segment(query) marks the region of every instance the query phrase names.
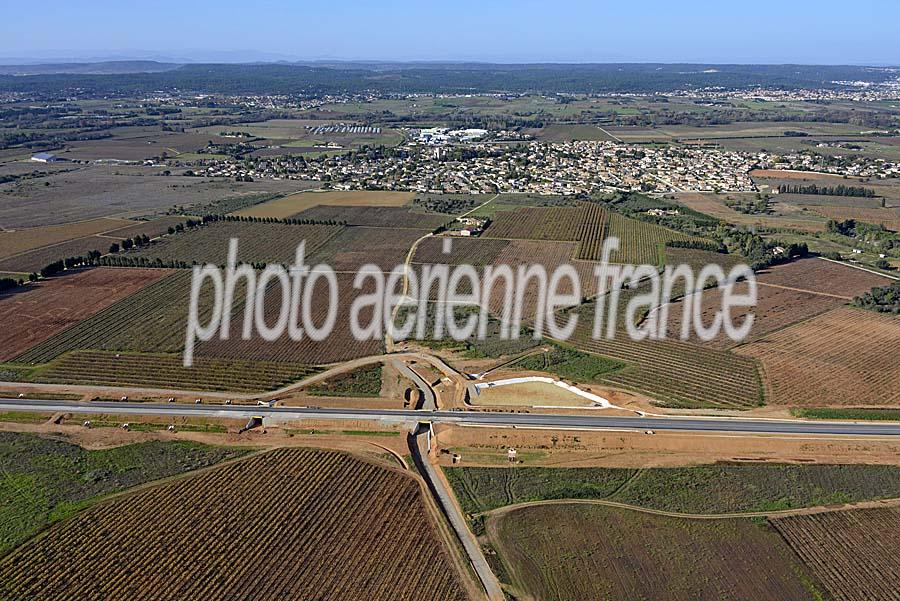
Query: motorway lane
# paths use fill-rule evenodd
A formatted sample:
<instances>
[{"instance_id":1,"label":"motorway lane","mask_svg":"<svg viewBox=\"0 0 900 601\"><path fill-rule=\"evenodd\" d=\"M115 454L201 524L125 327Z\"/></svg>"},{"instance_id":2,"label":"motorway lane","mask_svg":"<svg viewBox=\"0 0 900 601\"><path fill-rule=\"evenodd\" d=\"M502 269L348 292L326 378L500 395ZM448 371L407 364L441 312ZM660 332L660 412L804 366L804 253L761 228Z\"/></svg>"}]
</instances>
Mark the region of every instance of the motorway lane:
<instances>
[{"instance_id":1,"label":"motorway lane","mask_svg":"<svg viewBox=\"0 0 900 601\"><path fill-rule=\"evenodd\" d=\"M589 415L448 411L432 411L274 407L238 405L204 405L113 402L89 402L0 398L0 411L30 411L140 415L197 416L225 418L248 418L256 415L278 420L321 419L374 420L392 422L426 422L484 426L535 428L616 429L668 431L717 432L756 434L836 435L867 436L900 436L900 423L868 422L841 422L729 418L669 417L624 417Z\"/></svg>"}]
</instances>

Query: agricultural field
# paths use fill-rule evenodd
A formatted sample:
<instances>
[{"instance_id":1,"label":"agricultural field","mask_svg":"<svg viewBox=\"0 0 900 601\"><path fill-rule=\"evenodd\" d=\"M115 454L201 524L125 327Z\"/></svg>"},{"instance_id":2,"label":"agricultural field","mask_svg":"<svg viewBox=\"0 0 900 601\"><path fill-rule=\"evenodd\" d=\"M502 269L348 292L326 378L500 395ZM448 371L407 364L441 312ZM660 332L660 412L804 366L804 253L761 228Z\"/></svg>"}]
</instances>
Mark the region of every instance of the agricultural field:
<instances>
[{"instance_id":1,"label":"agricultural field","mask_svg":"<svg viewBox=\"0 0 900 601\"><path fill-rule=\"evenodd\" d=\"M725 140L735 138L760 138L759 142L763 147L771 141L785 140L796 143L797 137L783 136L786 130L801 131L811 136L818 135L837 135L860 134L859 126L841 123L812 122L808 123L789 121L780 122L776 121L745 121L719 125L694 126L690 125L663 125L656 127L612 127L606 128L610 133L627 142L641 143L650 142L695 141L699 139L708 140Z\"/></svg>"},{"instance_id":2,"label":"agricultural field","mask_svg":"<svg viewBox=\"0 0 900 601\"><path fill-rule=\"evenodd\" d=\"M353 336L351 325L351 310L353 301L360 295L374 292L374 286L369 280L359 291L353 287L354 274L340 273L337 277L338 286L336 299L340 299L334 328L324 340L316 341L307 336L297 341L291 340L287 333L273 341L264 340L255 329L249 341L238 336L240 326L243 322L244 306L243 300L234 303L231 320L233 333L231 338L223 341L217 338L196 345L196 356L222 359L279 362L284 370L295 364L329 364L381 353L383 349L383 337L359 341ZM315 324L322 324L329 307L327 287L321 279L313 292L312 317ZM267 323L274 324L281 307L281 292L270 289L266 295L264 307ZM360 316L360 323L365 326L371 318L371 310L362 310Z\"/></svg>"},{"instance_id":3,"label":"agricultural field","mask_svg":"<svg viewBox=\"0 0 900 601\"><path fill-rule=\"evenodd\" d=\"M640 264L658 265L664 262L664 250L665 244L671 241L702 241L701 239L690 236L650 223L630 219L616 213L609 213L608 237L618 237L620 241L620 249L612 254L610 262L639 265Z\"/></svg>"},{"instance_id":4,"label":"agricultural field","mask_svg":"<svg viewBox=\"0 0 900 601\"><path fill-rule=\"evenodd\" d=\"M307 245L307 264L312 265L323 263L329 265L336 271L355 271L369 262L376 265L387 272L404 263L409 250L417 239L428 233L428 230L376 228L366 227L347 227L331 238L312 253Z\"/></svg>"},{"instance_id":5,"label":"agricultural field","mask_svg":"<svg viewBox=\"0 0 900 601\"><path fill-rule=\"evenodd\" d=\"M370 366L365 366L349 372L334 376L323 382L306 387L304 392L316 396L378 397L381 393L382 383L382 367L380 363Z\"/></svg>"},{"instance_id":6,"label":"agricultural field","mask_svg":"<svg viewBox=\"0 0 900 601\"><path fill-rule=\"evenodd\" d=\"M10 233L9 236L20 236L9 240L11 247L33 246L33 248L12 254L0 259L0 266L5 270L23 273L37 272L50 263L70 257L80 257L96 251L106 255L112 243L121 243L122 240L140 235L156 237L167 232L170 227L184 223L186 218L178 217L165 217L146 221L131 221L105 218L92 221L109 223L113 228L94 235L81 236L46 245L35 246L30 240L31 232L35 230L44 230L57 227L36 228Z\"/></svg>"},{"instance_id":7,"label":"agricultural field","mask_svg":"<svg viewBox=\"0 0 900 601\"><path fill-rule=\"evenodd\" d=\"M806 232L824 232L826 221L823 217L801 213L797 210L793 211L789 216L748 214L741 213L731 208L724 203L727 198L755 198L755 193L750 195L737 193L726 194L702 193L680 193L676 195L677 202L693 210L734 224L772 228L781 228Z\"/></svg>"},{"instance_id":8,"label":"agricultural field","mask_svg":"<svg viewBox=\"0 0 900 601\"><path fill-rule=\"evenodd\" d=\"M290 598L396 600L419 599L426 589L430 598L443 601L468 599L462 577L449 565L451 550L437 532L435 517L426 510L421 484L403 472L336 452L285 448L261 454L101 504L49 529L47 533L0 559L0 597L9 598L71 599L92 598L147 600L179 598L231 599L238 588L243 599Z\"/></svg>"},{"instance_id":9,"label":"agricultural field","mask_svg":"<svg viewBox=\"0 0 900 601\"><path fill-rule=\"evenodd\" d=\"M154 261L159 260L165 263L174 261L221 264L226 264L230 238L239 239L238 262L252 262L294 264L297 245L302 241L306 241L306 258L344 230L341 226L313 225L298 225L278 223L252 223L225 221L218 221L168 236L147 246L129 251L128 256Z\"/></svg>"},{"instance_id":10,"label":"agricultural field","mask_svg":"<svg viewBox=\"0 0 900 601\"><path fill-rule=\"evenodd\" d=\"M417 247L413 259L413 263L430 264L468 265L481 266L491 264L513 241L483 238L451 238L451 252L445 254L443 250L446 237L430 237L422 241Z\"/></svg>"},{"instance_id":11,"label":"agricultural field","mask_svg":"<svg viewBox=\"0 0 900 601\"><path fill-rule=\"evenodd\" d=\"M244 123L226 127L218 126L203 127L195 130L198 137L220 134L225 130L236 130L262 140L253 142L260 145L266 156L277 154L313 154L325 151L344 151L359 148L364 145L373 146L395 146L403 140L403 134L398 129L382 128L380 132L316 131L317 126L336 126L337 122L305 119L274 119L262 122ZM341 123L348 126L364 126L368 123Z\"/></svg>"},{"instance_id":12,"label":"agricultural field","mask_svg":"<svg viewBox=\"0 0 900 601\"><path fill-rule=\"evenodd\" d=\"M590 261L571 260L576 245L569 242L540 241L524 240L514 240L495 258L494 265L509 265L515 273L518 268L538 264L544 267L548 275L548 281L556 269L567 264L574 268L580 287L580 298L590 297L597 293L596 279L593 274L595 263ZM521 296L524 320L532 321L536 317L539 299L537 281L533 279L529 281ZM498 315L503 309L503 299L506 289L505 282L498 280L493 287L489 304L491 311ZM559 294L571 294L574 290L568 277L561 280L558 289Z\"/></svg>"},{"instance_id":13,"label":"agricultural field","mask_svg":"<svg viewBox=\"0 0 900 601\"><path fill-rule=\"evenodd\" d=\"M0 295L0 321L6 325L0 333L0 361L8 361L23 352L45 341L165 277L172 272L165 270L94 268L51 278L30 284L25 288Z\"/></svg>"},{"instance_id":14,"label":"agricultural field","mask_svg":"<svg viewBox=\"0 0 900 601\"><path fill-rule=\"evenodd\" d=\"M817 207L850 207L871 209L876 208L881 208L883 199L879 198L815 194L803 194L781 193L771 199L776 203L781 204L798 205L802 207L812 208Z\"/></svg>"},{"instance_id":15,"label":"agricultural field","mask_svg":"<svg viewBox=\"0 0 900 601\"><path fill-rule=\"evenodd\" d=\"M779 286L813 293L830 295L849 300L875 287L887 285L891 282L888 278L843 264L814 258L805 258L769 268L759 273L760 280L771 286Z\"/></svg>"},{"instance_id":16,"label":"agricultural field","mask_svg":"<svg viewBox=\"0 0 900 601\"><path fill-rule=\"evenodd\" d=\"M64 172L58 172L39 179L0 184L0 226L9 229L62 224L110 216L121 217L148 215L178 206L189 210L189 206L209 203L215 200L262 193L295 191L299 186L297 182L275 181L236 182L232 180L198 177L162 176L162 169L149 170L141 167L90 165Z\"/></svg>"},{"instance_id":17,"label":"agricultural field","mask_svg":"<svg viewBox=\"0 0 900 601\"><path fill-rule=\"evenodd\" d=\"M164 277L129 296L121 299L93 315L66 329L60 331L16 358L15 362L27 364L45 363L67 352L80 349L166 353L174 353L182 350L185 340L192 275L189 270L134 270L151 272ZM206 323L212 310L212 287L206 286L200 291L200 319ZM132 270L116 268L116 273L124 273ZM240 297L240 289L236 288L236 298Z\"/></svg>"},{"instance_id":18,"label":"agricultural field","mask_svg":"<svg viewBox=\"0 0 900 601\"><path fill-rule=\"evenodd\" d=\"M574 208L578 202L573 198L568 196L519 193L503 193L494 195L482 194L473 196L477 201L475 206L480 207L470 215L477 217L493 219L497 213L516 211L523 208ZM452 195L440 195L444 196L454 196Z\"/></svg>"},{"instance_id":19,"label":"agricultural field","mask_svg":"<svg viewBox=\"0 0 900 601\"><path fill-rule=\"evenodd\" d=\"M900 493L900 466L880 465L722 464L672 468L645 468L638 470L629 468L451 467L444 469L464 512L474 514L517 503L566 499L593 499L611 501L642 508L688 514L715 514L772 511L898 497Z\"/></svg>"},{"instance_id":20,"label":"agricultural field","mask_svg":"<svg viewBox=\"0 0 900 601\"><path fill-rule=\"evenodd\" d=\"M813 575L836 601L899 600L900 592L896 585L900 578L900 566L896 560L900 555L900 539L897 535L897 526L900 521L900 511L896 508L874 508L784 517L771 520L772 524L801 559Z\"/></svg>"},{"instance_id":21,"label":"agricultural field","mask_svg":"<svg viewBox=\"0 0 900 601\"><path fill-rule=\"evenodd\" d=\"M71 257L79 257L88 255L92 251L97 251L101 253L107 253L111 244L120 240L105 238L98 236L87 236L28 251L0 260L0 271L24 273L38 272L51 263Z\"/></svg>"},{"instance_id":22,"label":"agricultural field","mask_svg":"<svg viewBox=\"0 0 900 601\"><path fill-rule=\"evenodd\" d=\"M863 222L882 225L886 228L895 232L900 231L900 209L892 208L871 208L851 206L830 206L808 205L809 210L820 214L824 217L841 221L850 219Z\"/></svg>"},{"instance_id":23,"label":"agricultural field","mask_svg":"<svg viewBox=\"0 0 900 601\"><path fill-rule=\"evenodd\" d=\"M832 296L766 285L766 274L761 274L758 279L756 306L746 308L735 308L730 311L730 319L738 328L751 313L754 317L753 325L747 338L737 342L730 339L723 330L711 341L701 341L692 327L689 331L691 342L721 349L730 348L841 306L846 300ZM709 327L717 313L722 310L724 289L716 288L703 291L701 299L701 318L705 327ZM666 337L674 339L680 339L682 325L684 321L685 298L668 305L663 311L668 311L666 325ZM747 294L750 286L745 282L735 283L733 290L735 294ZM697 295L690 296L691 303L697 302Z\"/></svg>"},{"instance_id":24,"label":"agricultural field","mask_svg":"<svg viewBox=\"0 0 900 601\"><path fill-rule=\"evenodd\" d=\"M316 368L298 364L256 361L241 359L230 360L196 356L192 367L184 368L182 356L177 354L115 353L108 351L80 350L68 353L49 363L23 372L29 381L56 384L151 387L168 390L259 392L273 390L302 379L316 372Z\"/></svg>"},{"instance_id":25,"label":"agricultural field","mask_svg":"<svg viewBox=\"0 0 900 601\"><path fill-rule=\"evenodd\" d=\"M796 171L772 170L755 170L750 173L754 183L763 191L775 189L781 184L831 186L839 185L852 186L860 186L874 190L876 197L884 198L886 207L900 207L900 183L895 179L886 179L882 180L867 178L849 177L845 178L839 175ZM864 198L847 197L847 204L854 204L857 200L864 201Z\"/></svg>"},{"instance_id":26,"label":"agricultural field","mask_svg":"<svg viewBox=\"0 0 900 601\"><path fill-rule=\"evenodd\" d=\"M690 266L694 273L698 273L705 266L709 264L717 264L721 266L726 274L735 266L744 262L744 258L736 254L727 254L703 250L671 247L666 247L665 252L665 265L677 266L684 264Z\"/></svg>"},{"instance_id":27,"label":"agricultural field","mask_svg":"<svg viewBox=\"0 0 900 601\"><path fill-rule=\"evenodd\" d=\"M404 207L378 206L353 206L331 205L318 205L290 217L296 219L307 219L321 221L333 220L351 226L359 226L424 229L435 229L453 220L453 216L434 213L425 214L413 212Z\"/></svg>"},{"instance_id":28,"label":"agricultural field","mask_svg":"<svg viewBox=\"0 0 900 601\"><path fill-rule=\"evenodd\" d=\"M854 297L874 287L885 284L890 280L872 273L840 264L813 258L809 258L767 268L757 273L757 304L751 310L733 310L731 316L736 325L740 325L746 315L752 312L756 316L749 337L745 342L759 338L846 304ZM722 306L722 290L710 289L703 292L703 323L708 326L714 315ZM679 338L685 301L679 300L668 306L667 334L668 338ZM690 341L717 348L730 348L738 345L722 332L715 340L701 343L693 334ZM667 249L670 263L681 259L676 256L685 249ZM737 294L747 293L749 287L746 283L739 283L734 287ZM717 255L721 257L732 257L732 255Z\"/></svg>"},{"instance_id":29,"label":"agricultural field","mask_svg":"<svg viewBox=\"0 0 900 601\"><path fill-rule=\"evenodd\" d=\"M292 217L306 210L320 205L331 206L355 206L359 207L376 206L401 207L411 203L416 194L409 192L365 191L308 191L282 197L271 201L245 208L235 212L235 216L270 217L281 219Z\"/></svg>"},{"instance_id":30,"label":"agricultural field","mask_svg":"<svg viewBox=\"0 0 900 601\"><path fill-rule=\"evenodd\" d=\"M0 232L0 258L7 258L14 255L50 245L56 244L83 237L90 236L136 224L126 219L100 218L62 225L46 226L21 230L7 231Z\"/></svg>"},{"instance_id":31,"label":"agricultural field","mask_svg":"<svg viewBox=\"0 0 900 601\"><path fill-rule=\"evenodd\" d=\"M609 141L614 139L602 129L594 125L571 124L551 124L539 129L527 130L531 133L539 140L550 142L585 141L593 141L598 140Z\"/></svg>"},{"instance_id":32,"label":"agricultural field","mask_svg":"<svg viewBox=\"0 0 900 601\"><path fill-rule=\"evenodd\" d=\"M652 340L632 341L621 328L613 339L600 338L595 340L592 335L594 304L582 305L581 317L575 332L569 341L576 349L614 359L629 364L625 369L606 375L599 381L642 392L655 399L664 406L688 408L712 408L745 409L761 405L763 401L763 392L755 360L725 351L702 347L678 340ZM619 318L619 327L624 328Z\"/></svg>"},{"instance_id":33,"label":"agricultural field","mask_svg":"<svg viewBox=\"0 0 900 601\"><path fill-rule=\"evenodd\" d=\"M244 454L244 450L214 447L187 442L171 442L153 441L99 450L90 450L59 439L12 432L0 432L0 489L4 502L0 507L0 556L23 543L47 525L61 520L89 506L109 494L151 481L210 466L221 461L236 458Z\"/></svg>"},{"instance_id":34,"label":"agricultural field","mask_svg":"<svg viewBox=\"0 0 900 601\"><path fill-rule=\"evenodd\" d=\"M128 238L132 238L138 235L145 235L151 238L157 237L167 233L169 228L185 223L188 218L180 216L166 216L155 218L144 221L134 222L130 225L113 230L107 231L100 235L100 237L112 238L111 242Z\"/></svg>"},{"instance_id":35,"label":"agricultural field","mask_svg":"<svg viewBox=\"0 0 900 601\"><path fill-rule=\"evenodd\" d=\"M766 384L766 397L769 404L797 406L871 406L900 407L900 372L896 368L896 358L900 352L900 318L859 309L839 308L766 336L752 343L738 347L735 352L743 356L755 358L761 362Z\"/></svg>"},{"instance_id":36,"label":"agricultural field","mask_svg":"<svg viewBox=\"0 0 900 601\"><path fill-rule=\"evenodd\" d=\"M602 260L602 244L606 237L609 218L608 212L602 207L595 203L582 203L578 205L583 212L583 217L577 237L579 242L576 258L584 260Z\"/></svg>"},{"instance_id":37,"label":"agricultural field","mask_svg":"<svg viewBox=\"0 0 900 601\"><path fill-rule=\"evenodd\" d=\"M492 223L483 235L488 238L545 240L576 241L583 219L583 211L577 208L563 207L527 207L509 211L499 211L494 214Z\"/></svg>"},{"instance_id":38,"label":"agricultural field","mask_svg":"<svg viewBox=\"0 0 900 601\"><path fill-rule=\"evenodd\" d=\"M655 265L662 263L662 250L667 242L676 240L687 241L699 239L650 223L634 220L607 210L597 203L580 202L576 207L531 207L495 213L493 222L483 235L488 238L542 240L579 242L571 257L583 260L600 260L603 241L609 236L619 237L620 249L612 254L610 262Z\"/></svg>"},{"instance_id":39,"label":"agricultural field","mask_svg":"<svg viewBox=\"0 0 900 601\"><path fill-rule=\"evenodd\" d=\"M488 520L486 527L490 541L500 555L506 577L516 595L542 601L592 599L716 600L767 599L815 600L822 597L819 585L776 532L766 526L743 519L709 521L673 518L608 507L573 505L551 505L522 508Z\"/></svg>"}]
</instances>

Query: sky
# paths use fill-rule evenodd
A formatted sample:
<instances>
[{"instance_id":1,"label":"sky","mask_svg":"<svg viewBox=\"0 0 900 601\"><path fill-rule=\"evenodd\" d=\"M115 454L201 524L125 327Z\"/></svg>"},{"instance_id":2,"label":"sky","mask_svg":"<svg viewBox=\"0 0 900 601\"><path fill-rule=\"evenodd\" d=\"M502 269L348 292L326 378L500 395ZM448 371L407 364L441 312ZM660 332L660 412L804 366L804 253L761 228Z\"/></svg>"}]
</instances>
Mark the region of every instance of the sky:
<instances>
[{"instance_id":1,"label":"sky","mask_svg":"<svg viewBox=\"0 0 900 601\"><path fill-rule=\"evenodd\" d=\"M606 1L529 0L375 1L344 0L340 2L202 0L123 3L109 0L43 0L36 2L0 0L0 60L138 58L181 61L348 60L531 62L669 62L845 64L900 65L900 3L895 0L756 0L749 2L680 0Z\"/></svg>"}]
</instances>

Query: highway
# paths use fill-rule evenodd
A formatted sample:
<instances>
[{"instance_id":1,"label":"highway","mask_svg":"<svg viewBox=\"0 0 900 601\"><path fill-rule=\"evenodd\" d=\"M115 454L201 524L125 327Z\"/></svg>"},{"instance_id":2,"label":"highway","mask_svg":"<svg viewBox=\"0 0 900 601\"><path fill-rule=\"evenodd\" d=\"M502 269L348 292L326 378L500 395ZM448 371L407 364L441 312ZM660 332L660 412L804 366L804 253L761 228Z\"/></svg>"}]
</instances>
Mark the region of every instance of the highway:
<instances>
[{"instance_id":1,"label":"highway","mask_svg":"<svg viewBox=\"0 0 900 601\"><path fill-rule=\"evenodd\" d=\"M532 428L593 429L656 431L712 432L744 434L837 435L860 436L900 436L900 423L807 421L744 418L662 417L632 417L574 414L525 413L460 411L426 411L374 409L346 409L233 405L114 402L93 402L0 398L0 411L28 411L133 415L191 416L245 419L255 415L275 420L326 419L351 420L372 420L390 422L431 422L435 424Z\"/></svg>"}]
</instances>

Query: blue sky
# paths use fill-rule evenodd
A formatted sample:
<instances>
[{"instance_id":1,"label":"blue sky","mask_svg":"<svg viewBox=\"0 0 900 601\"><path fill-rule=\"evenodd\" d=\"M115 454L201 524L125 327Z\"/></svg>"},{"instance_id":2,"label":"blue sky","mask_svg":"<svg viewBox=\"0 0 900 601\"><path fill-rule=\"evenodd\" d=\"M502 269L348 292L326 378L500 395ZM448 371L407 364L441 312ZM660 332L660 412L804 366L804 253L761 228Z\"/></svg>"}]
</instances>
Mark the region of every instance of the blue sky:
<instances>
[{"instance_id":1,"label":"blue sky","mask_svg":"<svg viewBox=\"0 0 900 601\"><path fill-rule=\"evenodd\" d=\"M207 60L328 59L411 60L470 60L508 62L739 62L900 65L900 4L894 0L822 0L758 0L747 2L678 0L608 1L457 0L448 2L396 1L289 2L217 0L132 2L49 0L31 3L0 0L0 58L77 58L114 57Z\"/></svg>"}]
</instances>

